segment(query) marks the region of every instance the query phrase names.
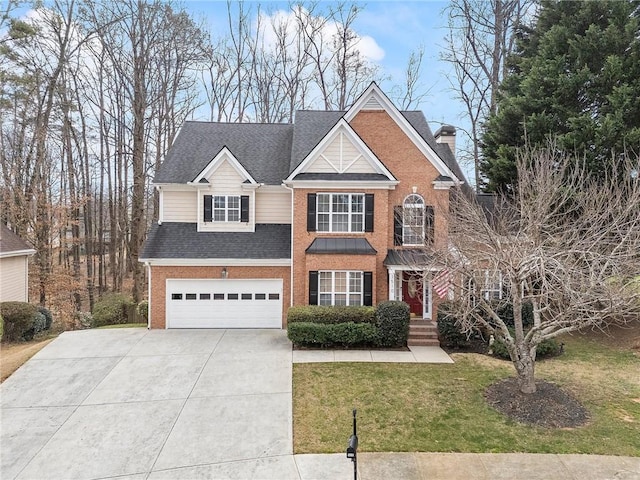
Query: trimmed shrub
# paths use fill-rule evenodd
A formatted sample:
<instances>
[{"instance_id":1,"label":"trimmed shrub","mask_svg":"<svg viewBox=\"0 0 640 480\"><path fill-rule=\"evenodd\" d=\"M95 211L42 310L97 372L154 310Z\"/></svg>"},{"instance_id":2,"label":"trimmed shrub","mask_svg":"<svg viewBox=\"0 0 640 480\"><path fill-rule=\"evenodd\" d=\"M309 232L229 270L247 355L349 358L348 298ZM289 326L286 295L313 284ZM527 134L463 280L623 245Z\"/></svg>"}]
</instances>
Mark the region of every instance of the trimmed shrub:
<instances>
[{"instance_id":1,"label":"trimmed shrub","mask_svg":"<svg viewBox=\"0 0 640 480\"><path fill-rule=\"evenodd\" d=\"M376 308L368 306L327 306L311 305L309 306L294 306L289 308L287 315L288 324L301 322L327 324L335 324L351 322L354 323L366 323L375 324L376 320L375 316Z\"/></svg>"},{"instance_id":2,"label":"trimmed shrub","mask_svg":"<svg viewBox=\"0 0 640 480\"><path fill-rule=\"evenodd\" d=\"M28 303L11 301L12 302L4 302L0 303L0 314L4 320L4 329L3 340L13 342L19 341L25 339L31 339L35 333L35 328L36 314L44 318L38 311L37 307Z\"/></svg>"},{"instance_id":3,"label":"trimmed shrub","mask_svg":"<svg viewBox=\"0 0 640 480\"><path fill-rule=\"evenodd\" d=\"M460 324L454 314L450 313L455 309L455 303L451 300L440 304L438 308L437 321L438 334L441 345L446 348L457 349L467 349L484 342L484 338L479 330L475 330L469 334L461 332Z\"/></svg>"},{"instance_id":4,"label":"trimmed shrub","mask_svg":"<svg viewBox=\"0 0 640 480\"><path fill-rule=\"evenodd\" d=\"M137 306L136 313L146 321L148 320L148 315L149 305L147 300L142 300Z\"/></svg>"},{"instance_id":5,"label":"trimmed shrub","mask_svg":"<svg viewBox=\"0 0 640 480\"><path fill-rule=\"evenodd\" d=\"M504 301L493 301L491 305L495 312L505 323L510 328L514 327L513 303ZM522 309L522 316L523 326L525 330L529 328L533 325L533 306L531 302L524 302ZM493 320L487 315L485 313L484 317L489 323L494 324Z\"/></svg>"},{"instance_id":6,"label":"trimmed shrub","mask_svg":"<svg viewBox=\"0 0 640 480\"><path fill-rule=\"evenodd\" d=\"M333 347L338 346L343 347L362 346L374 344L377 337L377 330L374 325L367 323L360 323L348 322L337 324L326 324L310 322L293 322L288 325L287 335L291 342L297 346L318 347Z\"/></svg>"},{"instance_id":7,"label":"trimmed shrub","mask_svg":"<svg viewBox=\"0 0 640 480\"><path fill-rule=\"evenodd\" d=\"M45 318L45 326L43 330L50 330L51 326L52 326L53 318L51 313L48 309L44 307L38 306L38 310Z\"/></svg>"},{"instance_id":8,"label":"trimmed shrub","mask_svg":"<svg viewBox=\"0 0 640 480\"><path fill-rule=\"evenodd\" d=\"M375 311L376 315L376 324L378 331L377 345L381 347L401 347L406 346L409 333L410 313L409 305L404 302L398 301L385 301L379 303Z\"/></svg>"},{"instance_id":9,"label":"trimmed shrub","mask_svg":"<svg viewBox=\"0 0 640 480\"><path fill-rule=\"evenodd\" d=\"M536 358L542 358L556 356L560 354L562 350L562 348L555 338L543 340L537 347L536 352ZM507 360L511 360L510 356L505 344L502 340L496 339L491 348L494 356Z\"/></svg>"},{"instance_id":10,"label":"trimmed shrub","mask_svg":"<svg viewBox=\"0 0 640 480\"><path fill-rule=\"evenodd\" d=\"M117 293L104 296L95 304L92 316L92 327L94 328L107 325L124 324L128 322L127 310L131 308L135 308L135 304L132 299L122 294Z\"/></svg>"}]
</instances>

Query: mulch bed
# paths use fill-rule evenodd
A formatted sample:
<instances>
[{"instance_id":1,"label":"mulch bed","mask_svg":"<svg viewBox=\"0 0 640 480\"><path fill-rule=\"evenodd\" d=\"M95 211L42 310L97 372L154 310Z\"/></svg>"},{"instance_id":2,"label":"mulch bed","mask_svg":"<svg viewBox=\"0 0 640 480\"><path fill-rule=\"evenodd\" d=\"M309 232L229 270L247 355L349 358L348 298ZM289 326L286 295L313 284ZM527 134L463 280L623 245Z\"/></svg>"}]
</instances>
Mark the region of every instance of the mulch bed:
<instances>
[{"instance_id":1,"label":"mulch bed","mask_svg":"<svg viewBox=\"0 0 640 480\"><path fill-rule=\"evenodd\" d=\"M520 392L516 378L508 378L492 385L485 391L485 397L490 405L509 418L521 423L549 428L572 428L581 426L587 423L589 419L589 413L577 400L554 384L544 381L536 381L536 392L532 394L524 394Z\"/></svg>"}]
</instances>

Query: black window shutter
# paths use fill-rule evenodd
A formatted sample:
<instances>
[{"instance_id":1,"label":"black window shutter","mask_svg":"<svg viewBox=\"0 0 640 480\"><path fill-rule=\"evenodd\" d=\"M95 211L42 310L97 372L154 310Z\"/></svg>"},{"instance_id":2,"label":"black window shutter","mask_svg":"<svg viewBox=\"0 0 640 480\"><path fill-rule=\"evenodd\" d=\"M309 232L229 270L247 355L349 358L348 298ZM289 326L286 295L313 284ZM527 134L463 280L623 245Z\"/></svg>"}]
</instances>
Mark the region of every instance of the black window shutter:
<instances>
[{"instance_id":1,"label":"black window shutter","mask_svg":"<svg viewBox=\"0 0 640 480\"><path fill-rule=\"evenodd\" d=\"M402 245L403 231L403 206L394 206L394 245L398 246Z\"/></svg>"},{"instance_id":2,"label":"black window shutter","mask_svg":"<svg viewBox=\"0 0 640 480\"><path fill-rule=\"evenodd\" d=\"M373 286L372 277L372 272L363 272L364 282L363 280L364 292L363 304L366 306L373 306L372 297Z\"/></svg>"},{"instance_id":3,"label":"black window shutter","mask_svg":"<svg viewBox=\"0 0 640 480\"><path fill-rule=\"evenodd\" d=\"M307 232L316 232L316 193L309 193L307 196Z\"/></svg>"},{"instance_id":4,"label":"black window shutter","mask_svg":"<svg viewBox=\"0 0 640 480\"><path fill-rule=\"evenodd\" d=\"M241 196L240 201L240 212L241 222L249 222L249 196Z\"/></svg>"},{"instance_id":5,"label":"black window shutter","mask_svg":"<svg viewBox=\"0 0 640 480\"><path fill-rule=\"evenodd\" d=\"M309 271L309 305L318 305L318 271Z\"/></svg>"},{"instance_id":6,"label":"black window shutter","mask_svg":"<svg viewBox=\"0 0 640 480\"><path fill-rule=\"evenodd\" d=\"M212 220L212 195L205 195L204 198L204 222L211 222Z\"/></svg>"},{"instance_id":7,"label":"black window shutter","mask_svg":"<svg viewBox=\"0 0 640 480\"><path fill-rule=\"evenodd\" d=\"M364 232L374 232L374 194L365 194L365 207Z\"/></svg>"},{"instance_id":8,"label":"black window shutter","mask_svg":"<svg viewBox=\"0 0 640 480\"><path fill-rule=\"evenodd\" d=\"M426 206L425 211L425 244L429 245L433 244L434 240L434 208L431 206Z\"/></svg>"}]
</instances>

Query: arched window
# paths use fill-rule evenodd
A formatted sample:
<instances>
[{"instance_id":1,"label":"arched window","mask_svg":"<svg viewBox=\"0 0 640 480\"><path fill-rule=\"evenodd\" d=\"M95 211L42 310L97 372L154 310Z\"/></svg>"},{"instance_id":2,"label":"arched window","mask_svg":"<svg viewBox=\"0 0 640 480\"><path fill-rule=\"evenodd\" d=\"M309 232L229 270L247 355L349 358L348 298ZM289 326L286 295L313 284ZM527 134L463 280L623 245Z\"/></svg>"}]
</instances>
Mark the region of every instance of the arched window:
<instances>
[{"instance_id":1,"label":"arched window","mask_svg":"<svg viewBox=\"0 0 640 480\"><path fill-rule=\"evenodd\" d=\"M403 245L424 245L425 237L425 203L423 197L417 194L411 194L406 197L403 203Z\"/></svg>"}]
</instances>

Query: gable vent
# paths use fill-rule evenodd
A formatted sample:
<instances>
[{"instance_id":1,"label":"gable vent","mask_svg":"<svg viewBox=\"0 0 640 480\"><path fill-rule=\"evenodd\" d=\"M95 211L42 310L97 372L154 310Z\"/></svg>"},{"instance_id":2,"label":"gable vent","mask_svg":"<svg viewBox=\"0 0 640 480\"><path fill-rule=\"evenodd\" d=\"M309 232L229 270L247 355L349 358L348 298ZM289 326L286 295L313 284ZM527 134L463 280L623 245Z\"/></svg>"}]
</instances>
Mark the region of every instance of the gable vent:
<instances>
[{"instance_id":1,"label":"gable vent","mask_svg":"<svg viewBox=\"0 0 640 480\"><path fill-rule=\"evenodd\" d=\"M377 99L373 96L371 96L362 107L362 110L383 110L382 106Z\"/></svg>"}]
</instances>

